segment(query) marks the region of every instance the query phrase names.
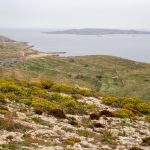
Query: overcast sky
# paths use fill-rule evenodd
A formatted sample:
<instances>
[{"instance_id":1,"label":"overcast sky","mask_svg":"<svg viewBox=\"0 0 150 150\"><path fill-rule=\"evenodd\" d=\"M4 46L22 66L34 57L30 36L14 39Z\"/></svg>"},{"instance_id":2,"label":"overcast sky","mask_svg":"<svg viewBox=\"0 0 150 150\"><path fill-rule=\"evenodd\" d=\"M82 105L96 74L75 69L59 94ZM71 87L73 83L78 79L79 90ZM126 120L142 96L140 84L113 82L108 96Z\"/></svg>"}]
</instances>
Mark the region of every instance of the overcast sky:
<instances>
[{"instance_id":1,"label":"overcast sky","mask_svg":"<svg viewBox=\"0 0 150 150\"><path fill-rule=\"evenodd\" d=\"M136 28L143 29L150 29L150 0L0 0L0 27L31 28L82 28L86 27L109 28L127 28L138 29Z\"/></svg>"}]
</instances>

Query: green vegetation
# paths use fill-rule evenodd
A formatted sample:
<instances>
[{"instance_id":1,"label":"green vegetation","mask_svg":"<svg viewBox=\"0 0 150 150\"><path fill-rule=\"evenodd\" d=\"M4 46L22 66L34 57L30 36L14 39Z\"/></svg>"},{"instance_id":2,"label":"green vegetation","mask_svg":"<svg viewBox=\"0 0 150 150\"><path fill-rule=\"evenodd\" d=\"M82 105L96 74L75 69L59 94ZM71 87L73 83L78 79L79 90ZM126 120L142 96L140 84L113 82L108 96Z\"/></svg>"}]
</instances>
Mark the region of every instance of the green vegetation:
<instances>
[{"instance_id":1,"label":"green vegetation","mask_svg":"<svg viewBox=\"0 0 150 150\"><path fill-rule=\"evenodd\" d=\"M58 110L54 113L58 113L57 117L58 116L60 116L59 111L61 115L61 110L65 115L65 113L74 114L81 114L79 115L87 114L87 112L93 113L96 111L100 111L98 107L96 105L77 102L79 101L77 100L84 96L96 96L97 98L97 93L94 92L88 89L78 88L80 87L74 87L70 85L58 83L56 83L50 80L44 80L40 82L20 81L13 79L10 78L6 80L2 79L0 81L0 104L1 102L0 113L4 114L8 112L7 106L4 106L8 104L7 103L6 99L9 99L11 101L16 101L16 102L25 104L25 105L34 107L34 112L37 114L47 113L56 116L55 114L50 111ZM107 97L102 100L104 104L114 107L122 108L114 113L117 117L121 117L123 118L127 117L131 117L135 115L144 114L149 115L150 113L150 107L149 103L137 98L115 97Z\"/></svg>"},{"instance_id":2,"label":"green vegetation","mask_svg":"<svg viewBox=\"0 0 150 150\"><path fill-rule=\"evenodd\" d=\"M33 103L32 102L30 99L20 99L19 102L22 103L23 103L29 106Z\"/></svg>"},{"instance_id":3,"label":"green vegetation","mask_svg":"<svg viewBox=\"0 0 150 150\"><path fill-rule=\"evenodd\" d=\"M75 85L78 85L82 87L90 88L98 92L102 95L111 96L116 96L135 97L142 98L146 100L150 100L150 84L149 80L150 72L150 65L148 64L131 61L115 57L107 56L93 56L71 57L56 57L52 56L54 57L38 58L30 59L25 61L21 63L14 64L14 69L19 69L22 78L35 79L39 80L39 75L41 79L42 78L50 78L55 81L59 83L63 83ZM62 91L67 90L68 93L72 92L71 86L63 86ZM59 87L57 85L53 86L53 90L59 91ZM52 84L53 83L49 83L51 88ZM17 72L16 75L17 77Z\"/></svg>"},{"instance_id":4,"label":"green vegetation","mask_svg":"<svg viewBox=\"0 0 150 150\"><path fill-rule=\"evenodd\" d=\"M102 142L112 144L116 144L115 138L112 133L111 131L107 130L106 129L103 133L101 139L102 137Z\"/></svg>"},{"instance_id":5,"label":"green vegetation","mask_svg":"<svg viewBox=\"0 0 150 150\"><path fill-rule=\"evenodd\" d=\"M0 103L6 103L6 98L4 94L0 93Z\"/></svg>"},{"instance_id":6,"label":"green vegetation","mask_svg":"<svg viewBox=\"0 0 150 150\"><path fill-rule=\"evenodd\" d=\"M150 106L149 102L145 102L142 100L135 98L118 97L108 97L106 98L105 98L102 100L104 104L109 105L113 107L124 108L123 113L125 109L126 110L127 110L129 111L125 113L125 114L130 112L130 114L132 117L131 113L132 110L133 112L138 114L139 113L146 114L150 114ZM121 109L121 111L120 114L122 111Z\"/></svg>"},{"instance_id":7,"label":"green vegetation","mask_svg":"<svg viewBox=\"0 0 150 150\"><path fill-rule=\"evenodd\" d=\"M34 107L34 111L35 113L40 115L43 113L47 113L56 116L60 117L59 113L57 116L56 114L60 112L66 113L75 114L85 114L88 107L88 105L86 104L82 104L82 105L77 101L78 97L87 96L92 96L93 92L87 89L83 89L76 87L71 86L66 84L62 84L56 83L50 80L44 80L40 82L39 82L17 81L17 80L9 78L10 79L1 79L0 82L0 103L2 104L0 108L0 113L5 114L9 110L5 109L3 105L7 105L6 99L27 105L27 106ZM54 110L57 110L54 115ZM77 94L77 97L73 96Z\"/></svg>"},{"instance_id":8,"label":"green vegetation","mask_svg":"<svg viewBox=\"0 0 150 150\"><path fill-rule=\"evenodd\" d=\"M49 122L43 120L39 117L33 117L32 120L36 123L50 127L52 127L51 123L50 125Z\"/></svg>"},{"instance_id":9,"label":"green vegetation","mask_svg":"<svg viewBox=\"0 0 150 150\"><path fill-rule=\"evenodd\" d=\"M8 99L12 101L16 101L17 100L17 96L13 93L6 93L5 95Z\"/></svg>"},{"instance_id":10,"label":"green vegetation","mask_svg":"<svg viewBox=\"0 0 150 150\"><path fill-rule=\"evenodd\" d=\"M69 138L65 140L67 141L65 141L67 145L72 145L72 147L75 143L79 143L80 141L80 139L78 138L72 137L74 138Z\"/></svg>"},{"instance_id":11,"label":"green vegetation","mask_svg":"<svg viewBox=\"0 0 150 150\"><path fill-rule=\"evenodd\" d=\"M134 116L134 114L131 110L125 109L120 109L114 112L114 113L116 117L123 118L130 118Z\"/></svg>"},{"instance_id":12,"label":"green vegetation","mask_svg":"<svg viewBox=\"0 0 150 150\"><path fill-rule=\"evenodd\" d=\"M3 129L4 131L4 129L8 131L13 131L13 132L17 131L24 132L28 129L29 129L29 127L23 126L23 125L19 123L15 123L12 118L11 120L10 118L8 119L9 118L5 119L0 118L0 129Z\"/></svg>"},{"instance_id":13,"label":"green vegetation","mask_svg":"<svg viewBox=\"0 0 150 150\"><path fill-rule=\"evenodd\" d=\"M79 129L78 131L77 129L77 132L79 136L83 136L88 138L92 138L97 136L95 132L92 132L87 130L83 130ZM100 137L99 136L99 138L100 138Z\"/></svg>"}]
</instances>

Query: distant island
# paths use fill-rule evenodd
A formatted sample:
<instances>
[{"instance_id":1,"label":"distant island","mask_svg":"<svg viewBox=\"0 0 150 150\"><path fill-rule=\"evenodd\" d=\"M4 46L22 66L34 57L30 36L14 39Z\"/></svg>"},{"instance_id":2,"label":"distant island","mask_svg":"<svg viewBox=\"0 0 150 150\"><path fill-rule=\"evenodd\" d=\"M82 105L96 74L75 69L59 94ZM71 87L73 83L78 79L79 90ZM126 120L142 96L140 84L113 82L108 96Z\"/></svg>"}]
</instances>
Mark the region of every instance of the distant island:
<instances>
[{"instance_id":1,"label":"distant island","mask_svg":"<svg viewBox=\"0 0 150 150\"><path fill-rule=\"evenodd\" d=\"M83 35L101 35L116 34L150 34L150 32L146 31L129 30L111 29L106 29L90 28L85 28L83 29L71 29L65 30L55 31L49 32L45 32L43 33L52 34L68 34Z\"/></svg>"}]
</instances>

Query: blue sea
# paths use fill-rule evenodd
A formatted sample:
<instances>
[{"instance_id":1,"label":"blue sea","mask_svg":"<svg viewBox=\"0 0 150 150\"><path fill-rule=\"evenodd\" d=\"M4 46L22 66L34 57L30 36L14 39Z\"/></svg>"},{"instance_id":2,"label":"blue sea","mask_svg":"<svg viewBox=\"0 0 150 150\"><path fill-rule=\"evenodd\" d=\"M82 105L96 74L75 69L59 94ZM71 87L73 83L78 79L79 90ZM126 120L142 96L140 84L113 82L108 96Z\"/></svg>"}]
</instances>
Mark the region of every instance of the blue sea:
<instances>
[{"instance_id":1,"label":"blue sea","mask_svg":"<svg viewBox=\"0 0 150 150\"><path fill-rule=\"evenodd\" d=\"M92 35L73 35L61 34L63 35L55 34L46 34L42 32L48 31L52 31L55 29L4 29L0 29L0 35L2 35L18 41L22 41L27 42L35 47L33 48L40 51L49 52L67 52L63 55L66 56L74 56L95 55L111 55L120 57L132 60L150 63L150 35L104 35L100 36Z\"/></svg>"}]
</instances>

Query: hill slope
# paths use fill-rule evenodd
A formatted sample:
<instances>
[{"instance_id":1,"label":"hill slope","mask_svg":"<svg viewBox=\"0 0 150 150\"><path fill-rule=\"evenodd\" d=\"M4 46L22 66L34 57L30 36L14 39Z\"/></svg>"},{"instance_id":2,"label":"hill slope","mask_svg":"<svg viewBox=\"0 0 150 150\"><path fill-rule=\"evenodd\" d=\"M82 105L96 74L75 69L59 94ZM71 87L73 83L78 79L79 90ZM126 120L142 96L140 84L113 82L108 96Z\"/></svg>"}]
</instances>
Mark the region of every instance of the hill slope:
<instances>
[{"instance_id":1,"label":"hill slope","mask_svg":"<svg viewBox=\"0 0 150 150\"><path fill-rule=\"evenodd\" d=\"M113 97L103 98L98 96L94 97L93 92L86 89L74 87L62 84L55 83L51 81L34 82L20 81L20 82L13 79L5 80L0 79L0 134L1 132L0 141L0 149L9 150L20 150L24 149L39 150L71 150L69 149L78 150L92 150L90 149L99 150L148 150L150 147L150 129L149 131L150 123L150 104L138 99Z\"/></svg>"},{"instance_id":2,"label":"hill slope","mask_svg":"<svg viewBox=\"0 0 150 150\"><path fill-rule=\"evenodd\" d=\"M29 72L34 74L34 78L40 75L42 77L43 75L49 77L54 80L58 82L64 82L73 84L77 84L84 87L88 87L93 89L105 95L113 95L124 96L139 97L149 100L150 98L150 64L140 63L128 60L110 56L84 56L82 57L48 57L36 59L31 59L15 65L16 68Z\"/></svg>"}]
</instances>

